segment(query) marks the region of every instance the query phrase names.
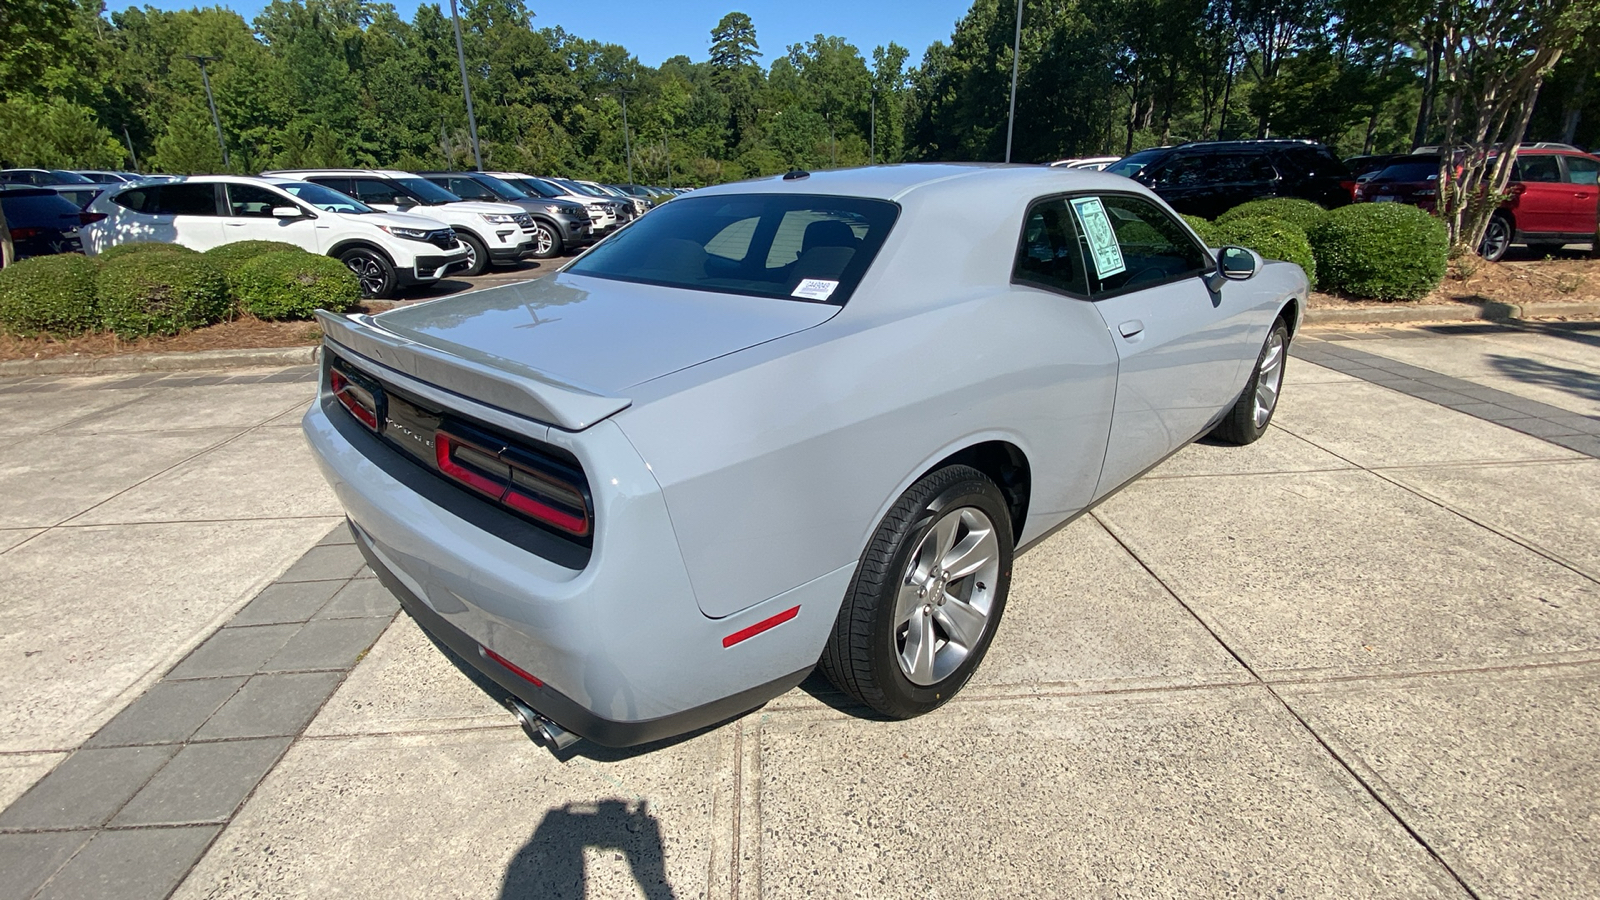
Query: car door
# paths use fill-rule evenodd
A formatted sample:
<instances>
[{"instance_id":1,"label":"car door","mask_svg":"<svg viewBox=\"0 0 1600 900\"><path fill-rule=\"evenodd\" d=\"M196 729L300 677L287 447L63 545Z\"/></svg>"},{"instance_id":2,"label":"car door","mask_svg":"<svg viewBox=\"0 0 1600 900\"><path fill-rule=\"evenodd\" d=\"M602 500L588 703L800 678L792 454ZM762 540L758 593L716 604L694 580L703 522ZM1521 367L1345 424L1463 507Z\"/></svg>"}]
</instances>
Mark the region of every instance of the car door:
<instances>
[{"instance_id":1,"label":"car door","mask_svg":"<svg viewBox=\"0 0 1600 900\"><path fill-rule=\"evenodd\" d=\"M1096 495L1103 495L1140 473L1195 437L1239 395L1246 361L1254 362L1267 323L1261 310L1251 308L1247 291L1211 292L1203 277L1215 267L1212 258L1164 208L1143 196L1103 193L1072 198L1071 202L1081 230L1091 297L1118 351L1119 363L1111 431Z\"/></svg>"},{"instance_id":2,"label":"car door","mask_svg":"<svg viewBox=\"0 0 1600 900\"><path fill-rule=\"evenodd\" d=\"M172 241L192 249L203 251L223 243L218 197L219 187L216 183L187 181L160 185L154 213L159 222L171 228Z\"/></svg>"},{"instance_id":3,"label":"car door","mask_svg":"<svg viewBox=\"0 0 1600 900\"><path fill-rule=\"evenodd\" d=\"M316 219L309 215L291 219L279 219L271 212L276 208L290 206L306 212L304 207L290 198L260 185L236 183L225 183L225 213L222 217L222 239L224 243L252 240L278 241L292 244L312 252L322 252L321 239Z\"/></svg>"},{"instance_id":4,"label":"car door","mask_svg":"<svg viewBox=\"0 0 1600 900\"><path fill-rule=\"evenodd\" d=\"M1562 155L1561 159L1565 165L1568 185L1572 194L1566 217L1567 223L1564 230L1570 234L1595 235L1600 228L1596 215L1600 210L1600 166L1600 160L1589 156Z\"/></svg>"},{"instance_id":5,"label":"car door","mask_svg":"<svg viewBox=\"0 0 1600 900\"><path fill-rule=\"evenodd\" d=\"M1545 153L1519 156L1515 163L1515 190L1514 212L1517 230L1527 234L1551 234L1566 231L1566 220L1571 201L1572 187L1564 182L1559 160L1554 154Z\"/></svg>"}]
</instances>

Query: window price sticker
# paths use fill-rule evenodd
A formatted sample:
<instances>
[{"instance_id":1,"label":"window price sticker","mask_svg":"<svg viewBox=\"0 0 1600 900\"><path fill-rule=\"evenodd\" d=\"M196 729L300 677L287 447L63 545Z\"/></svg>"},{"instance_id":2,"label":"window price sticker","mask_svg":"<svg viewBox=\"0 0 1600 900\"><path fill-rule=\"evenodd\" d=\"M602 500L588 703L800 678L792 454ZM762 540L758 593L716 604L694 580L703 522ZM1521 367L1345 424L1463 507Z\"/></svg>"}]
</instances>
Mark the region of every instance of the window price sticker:
<instances>
[{"instance_id":1,"label":"window price sticker","mask_svg":"<svg viewBox=\"0 0 1600 900\"><path fill-rule=\"evenodd\" d=\"M816 279L804 279L792 293L792 297L821 301L827 300L838 286L839 282L834 280Z\"/></svg>"},{"instance_id":2,"label":"window price sticker","mask_svg":"<svg viewBox=\"0 0 1600 900\"><path fill-rule=\"evenodd\" d=\"M1098 278L1102 280L1125 271L1126 267L1115 232L1100 199L1096 197L1071 199L1071 205L1086 237Z\"/></svg>"}]
</instances>

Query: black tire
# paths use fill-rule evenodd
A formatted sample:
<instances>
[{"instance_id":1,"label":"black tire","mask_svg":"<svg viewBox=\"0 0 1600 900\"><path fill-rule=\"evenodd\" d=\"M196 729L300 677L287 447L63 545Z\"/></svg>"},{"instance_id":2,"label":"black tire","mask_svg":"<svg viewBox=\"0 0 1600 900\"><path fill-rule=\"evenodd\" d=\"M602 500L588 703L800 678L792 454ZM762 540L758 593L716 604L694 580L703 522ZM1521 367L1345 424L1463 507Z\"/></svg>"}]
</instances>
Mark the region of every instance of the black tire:
<instances>
[{"instance_id":1,"label":"black tire","mask_svg":"<svg viewBox=\"0 0 1600 900\"><path fill-rule=\"evenodd\" d=\"M1002 618L1011 576L1014 546L1009 509L998 487L979 470L957 464L935 471L908 488L877 527L854 574L819 665L834 686L877 711L893 718L910 718L936 709L957 693L982 661ZM943 634L946 642L938 652L951 651L949 671L924 684L913 683L901 660L903 633L897 623L897 602L903 587L912 590L926 583L937 583L939 599L936 611L930 595L921 619L913 609L913 621L927 621L927 635ZM945 581L943 577L924 583L925 572L916 555L928 547L923 538L937 539L933 529L953 518L987 519L988 530L955 530L955 548L982 545L991 536L994 566L985 565L969 576ZM975 609L986 603L988 608L978 637L963 648L937 618L960 607ZM993 584L979 583L978 577L993 577ZM925 671L937 674L936 663ZM912 608L925 601L913 598Z\"/></svg>"},{"instance_id":2,"label":"black tire","mask_svg":"<svg viewBox=\"0 0 1600 900\"><path fill-rule=\"evenodd\" d=\"M1211 433L1213 437L1232 444L1245 445L1258 440L1266 431L1274 415L1281 390L1288 356L1289 338L1287 324L1280 318L1274 322L1243 391L1232 408ZM1276 369L1266 374L1276 383L1271 386L1270 401L1266 402L1264 416L1259 414L1258 400L1264 396L1260 390L1267 365L1275 365Z\"/></svg>"},{"instance_id":3,"label":"black tire","mask_svg":"<svg viewBox=\"0 0 1600 900\"><path fill-rule=\"evenodd\" d=\"M362 297L370 299L386 299L392 296L397 284L397 276L393 265L382 252L366 247L355 247L343 251L337 258L356 275L361 285Z\"/></svg>"},{"instance_id":4,"label":"black tire","mask_svg":"<svg viewBox=\"0 0 1600 900\"><path fill-rule=\"evenodd\" d=\"M1510 248L1514 235L1514 229L1511 220L1503 214L1497 212L1491 218L1479 248L1479 255L1486 261L1499 262Z\"/></svg>"},{"instance_id":5,"label":"black tire","mask_svg":"<svg viewBox=\"0 0 1600 900\"><path fill-rule=\"evenodd\" d=\"M457 238L468 250L468 265L460 274L467 276L476 276L481 274L489 267L490 259L487 247L481 240L474 235L458 231Z\"/></svg>"},{"instance_id":6,"label":"black tire","mask_svg":"<svg viewBox=\"0 0 1600 900\"><path fill-rule=\"evenodd\" d=\"M564 248L562 238L559 229L550 223L535 219L535 225L536 231L533 246L532 259L548 259L560 256Z\"/></svg>"}]
</instances>

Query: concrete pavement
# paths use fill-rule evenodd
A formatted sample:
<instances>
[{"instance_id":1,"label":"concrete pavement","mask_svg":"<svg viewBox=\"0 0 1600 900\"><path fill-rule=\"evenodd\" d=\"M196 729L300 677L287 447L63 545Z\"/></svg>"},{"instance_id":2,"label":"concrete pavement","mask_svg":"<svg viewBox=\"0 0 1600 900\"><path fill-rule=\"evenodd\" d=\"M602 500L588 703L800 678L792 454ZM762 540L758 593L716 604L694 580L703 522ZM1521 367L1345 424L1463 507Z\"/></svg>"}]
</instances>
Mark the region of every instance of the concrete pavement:
<instances>
[{"instance_id":1,"label":"concrete pavement","mask_svg":"<svg viewBox=\"0 0 1600 900\"><path fill-rule=\"evenodd\" d=\"M293 370L253 382L60 378L0 383L0 654L0 806L0 898L17 897L1052 897L1072 896L1569 897L1600 895L1596 766L1600 725L1600 461L1585 439L1600 435L1600 329L1473 326L1302 334L1274 428L1251 448L1196 444L1017 561L1007 619L974 682L949 706L913 722L877 722L817 678L739 721L634 753L586 747L563 763L527 741L495 699L429 643L363 571L291 425L312 387Z\"/></svg>"}]
</instances>

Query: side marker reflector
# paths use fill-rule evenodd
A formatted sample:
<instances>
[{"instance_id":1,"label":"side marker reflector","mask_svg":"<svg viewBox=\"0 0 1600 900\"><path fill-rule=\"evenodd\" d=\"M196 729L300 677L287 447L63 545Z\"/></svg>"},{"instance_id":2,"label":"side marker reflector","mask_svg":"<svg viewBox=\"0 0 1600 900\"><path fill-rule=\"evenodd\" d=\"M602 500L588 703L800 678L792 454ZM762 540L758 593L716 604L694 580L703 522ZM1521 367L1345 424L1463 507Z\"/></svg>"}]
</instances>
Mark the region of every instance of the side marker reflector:
<instances>
[{"instance_id":1,"label":"side marker reflector","mask_svg":"<svg viewBox=\"0 0 1600 900\"><path fill-rule=\"evenodd\" d=\"M796 617L800 608L796 606L731 634L722 640L723 647L727 648L773 628Z\"/></svg>"},{"instance_id":2,"label":"side marker reflector","mask_svg":"<svg viewBox=\"0 0 1600 900\"><path fill-rule=\"evenodd\" d=\"M540 679L488 648L480 645L480 652L487 658L496 662L537 687L543 687L544 683Z\"/></svg>"}]
</instances>

